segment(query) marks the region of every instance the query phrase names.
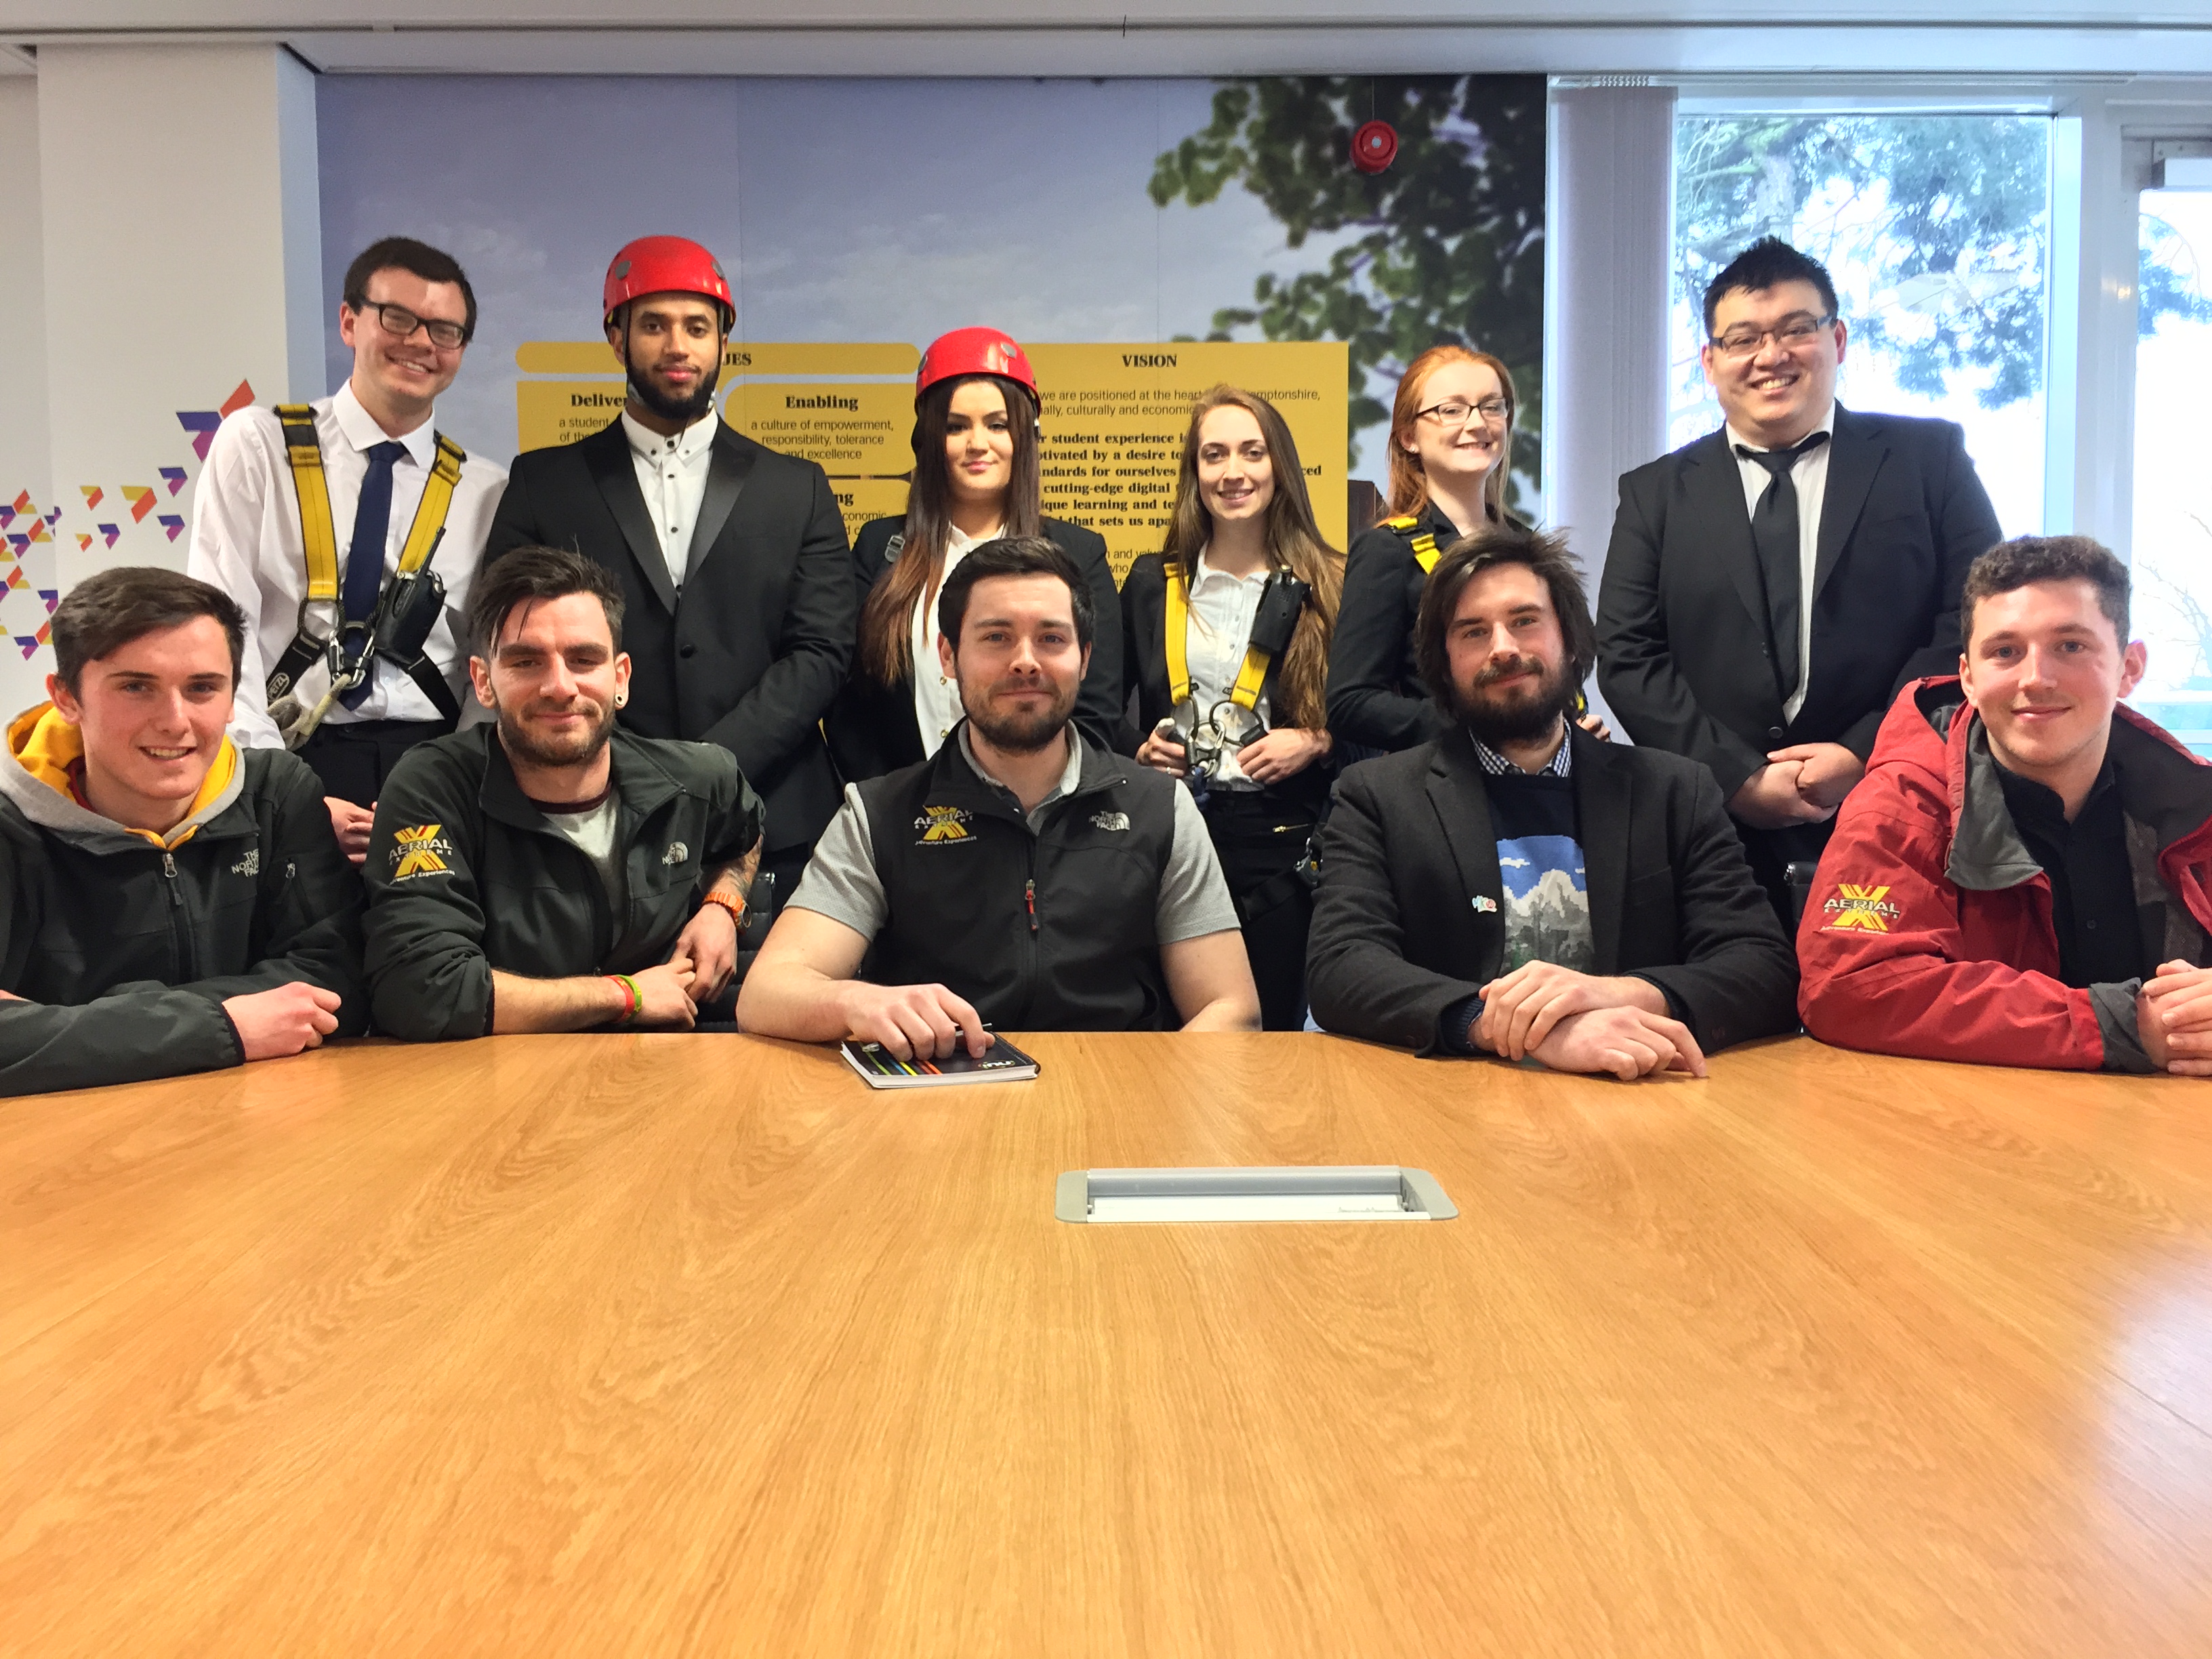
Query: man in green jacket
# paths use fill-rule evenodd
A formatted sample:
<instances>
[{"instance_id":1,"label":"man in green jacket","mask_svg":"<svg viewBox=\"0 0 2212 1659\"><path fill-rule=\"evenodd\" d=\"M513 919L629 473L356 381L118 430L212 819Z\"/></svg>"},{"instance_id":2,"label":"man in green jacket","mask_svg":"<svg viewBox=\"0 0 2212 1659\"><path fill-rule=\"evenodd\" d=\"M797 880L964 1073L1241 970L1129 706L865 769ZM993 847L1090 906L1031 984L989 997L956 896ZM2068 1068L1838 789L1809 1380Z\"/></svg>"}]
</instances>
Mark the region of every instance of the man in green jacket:
<instances>
[{"instance_id":1,"label":"man in green jacket","mask_svg":"<svg viewBox=\"0 0 2212 1659\"><path fill-rule=\"evenodd\" d=\"M604 567L569 550L520 548L479 577L470 609L471 684L498 720L417 745L392 771L379 800L368 856L368 964L376 1024L389 1034L420 1041L631 1024L690 1029L700 1007L726 995L736 965L738 933L761 850L761 805L727 750L714 744L638 738L616 727L631 666L620 645L623 597Z\"/></svg>"},{"instance_id":2,"label":"man in green jacket","mask_svg":"<svg viewBox=\"0 0 2212 1659\"><path fill-rule=\"evenodd\" d=\"M50 699L10 723L0 765L0 1093L18 1094L142 1080L292 1054L365 1026L360 955L361 884L338 848L314 773L283 750L239 750L226 735L245 633L240 608L217 588L170 570L119 567L85 579L54 611Z\"/></svg>"}]
</instances>

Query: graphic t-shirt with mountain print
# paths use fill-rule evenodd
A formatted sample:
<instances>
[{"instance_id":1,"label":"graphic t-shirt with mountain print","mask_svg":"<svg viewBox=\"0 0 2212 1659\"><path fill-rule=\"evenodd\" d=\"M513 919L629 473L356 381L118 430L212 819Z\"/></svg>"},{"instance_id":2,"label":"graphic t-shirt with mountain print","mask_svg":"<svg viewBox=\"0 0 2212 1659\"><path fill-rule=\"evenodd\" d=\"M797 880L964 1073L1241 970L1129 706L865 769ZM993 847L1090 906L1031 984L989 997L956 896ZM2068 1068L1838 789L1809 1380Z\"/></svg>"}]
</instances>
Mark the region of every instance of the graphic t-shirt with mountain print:
<instances>
[{"instance_id":1,"label":"graphic t-shirt with mountain print","mask_svg":"<svg viewBox=\"0 0 2212 1659\"><path fill-rule=\"evenodd\" d=\"M1569 745L1563 744L1553 763L1538 775L1525 774L1478 738L1475 748L1483 769L1502 878L1506 939L1501 974L1538 959L1586 974L1595 971L1583 857L1571 779Z\"/></svg>"}]
</instances>

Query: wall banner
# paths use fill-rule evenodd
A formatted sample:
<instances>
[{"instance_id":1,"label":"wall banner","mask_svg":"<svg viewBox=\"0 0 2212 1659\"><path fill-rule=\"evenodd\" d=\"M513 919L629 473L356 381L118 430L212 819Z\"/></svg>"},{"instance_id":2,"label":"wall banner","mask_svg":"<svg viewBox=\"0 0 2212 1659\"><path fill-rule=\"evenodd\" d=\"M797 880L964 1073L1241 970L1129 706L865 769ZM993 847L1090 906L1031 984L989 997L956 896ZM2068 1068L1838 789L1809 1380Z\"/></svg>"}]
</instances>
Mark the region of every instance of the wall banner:
<instances>
[{"instance_id":1,"label":"wall banner","mask_svg":"<svg viewBox=\"0 0 2212 1659\"><path fill-rule=\"evenodd\" d=\"M1346 513L1347 349L1342 343L1151 343L1026 345L1043 392L1042 476L1043 511L1097 531L1105 538L1118 580L1138 555L1159 550L1172 507L1181 451L1194 401L1217 383L1237 385L1271 400L1289 425L1323 535L1334 536ZM730 343L724 354L722 413L732 427L763 445L819 463L836 491L850 536L870 519L902 514L912 465L913 381L920 351L913 343ZM574 441L606 425L622 409L624 386L612 352L601 342L534 342L517 349L516 433L520 450Z\"/></svg>"}]
</instances>

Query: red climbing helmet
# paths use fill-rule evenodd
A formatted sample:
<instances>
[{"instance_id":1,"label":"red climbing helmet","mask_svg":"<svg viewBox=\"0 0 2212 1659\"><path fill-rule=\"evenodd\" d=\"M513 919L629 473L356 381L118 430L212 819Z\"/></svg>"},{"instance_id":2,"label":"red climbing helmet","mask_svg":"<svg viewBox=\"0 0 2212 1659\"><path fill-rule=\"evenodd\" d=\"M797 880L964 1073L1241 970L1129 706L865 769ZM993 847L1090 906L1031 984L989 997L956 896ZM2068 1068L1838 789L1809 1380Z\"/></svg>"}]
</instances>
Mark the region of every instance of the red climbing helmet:
<instances>
[{"instance_id":1,"label":"red climbing helmet","mask_svg":"<svg viewBox=\"0 0 2212 1659\"><path fill-rule=\"evenodd\" d=\"M708 298L717 302L726 333L734 326L734 304L730 287L720 264L705 247L684 237L654 235L635 239L619 250L607 270L603 294L603 319L609 323L617 309L635 299L658 293L688 293Z\"/></svg>"},{"instance_id":2,"label":"red climbing helmet","mask_svg":"<svg viewBox=\"0 0 2212 1659\"><path fill-rule=\"evenodd\" d=\"M1023 349L1012 337L997 329L978 326L957 330L939 337L924 351L915 382L916 403L935 384L963 375L986 374L1011 379L1025 388L1033 400L1041 401L1034 372Z\"/></svg>"}]
</instances>

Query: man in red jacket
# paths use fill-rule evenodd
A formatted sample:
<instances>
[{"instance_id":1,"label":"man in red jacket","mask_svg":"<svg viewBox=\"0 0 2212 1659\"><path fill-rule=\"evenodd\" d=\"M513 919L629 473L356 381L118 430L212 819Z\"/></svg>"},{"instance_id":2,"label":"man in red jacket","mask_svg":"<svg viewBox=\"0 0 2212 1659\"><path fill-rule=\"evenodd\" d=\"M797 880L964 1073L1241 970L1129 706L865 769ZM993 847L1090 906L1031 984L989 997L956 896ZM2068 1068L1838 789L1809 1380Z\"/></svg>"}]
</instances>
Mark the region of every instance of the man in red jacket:
<instances>
[{"instance_id":1,"label":"man in red jacket","mask_svg":"<svg viewBox=\"0 0 2212 1659\"><path fill-rule=\"evenodd\" d=\"M1960 678L1919 679L1902 690L1882 724L1864 781L1846 799L1799 929L1802 1017L1813 1036L1843 1046L1921 1057L2007 1065L2212 1076L2212 768L2119 702L2142 678L2146 647L2129 641L2128 573L2110 550L2083 537L2008 541L1978 558L1966 578Z\"/></svg>"}]
</instances>

